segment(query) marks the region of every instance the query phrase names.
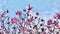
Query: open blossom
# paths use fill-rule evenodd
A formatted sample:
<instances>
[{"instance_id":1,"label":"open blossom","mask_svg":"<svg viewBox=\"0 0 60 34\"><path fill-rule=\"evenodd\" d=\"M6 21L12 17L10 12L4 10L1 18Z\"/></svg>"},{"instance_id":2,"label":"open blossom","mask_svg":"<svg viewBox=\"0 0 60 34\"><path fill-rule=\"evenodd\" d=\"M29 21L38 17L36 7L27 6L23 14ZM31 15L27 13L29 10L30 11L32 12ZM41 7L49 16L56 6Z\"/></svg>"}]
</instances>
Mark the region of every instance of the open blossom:
<instances>
[{"instance_id":1,"label":"open blossom","mask_svg":"<svg viewBox=\"0 0 60 34\"><path fill-rule=\"evenodd\" d=\"M22 11L18 11L17 10L16 15L22 15Z\"/></svg>"},{"instance_id":2,"label":"open blossom","mask_svg":"<svg viewBox=\"0 0 60 34\"><path fill-rule=\"evenodd\" d=\"M4 17L5 14L3 13L1 14L0 15L2 17Z\"/></svg>"},{"instance_id":3,"label":"open blossom","mask_svg":"<svg viewBox=\"0 0 60 34\"><path fill-rule=\"evenodd\" d=\"M58 22L56 21L55 21L52 23L56 26L58 26Z\"/></svg>"},{"instance_id":4,"label":"open blossom","mask_svg":"<svg viewBox=\"0 0 60 34\"><path fill-rule=\"evenodd\" d=\"M1 25L1 28L4 29L4 25Z\"/></svg>"},{"instance_id":5,"label":"open blossom","mask_svg":"<svg viewBox=\"0 0 60 34\"><path fill-rule=\"evenodd\" d=\"M36 28L37 30L37 25L34 25L33 29Z\"/></svg>"},{"instance_id":6,"label":"open blossom","mask_svg":"<svg viewBox=\"0 0 60 34\"><path fill-rule=\"evenodd\" d=\"M48 30L50 28L52 27L49 25L47 25Z\"/></svg>"},{"instance_id":7,"label":"open blossom","mask_svg":"<svg viewBox=\"0 0 60 34\"><path fill-rule=\"evenodd\" d=\"M56 15L53 17L56 19L59 17Z\"/></svg>"},{"instance_id":8,"label":"open blossom","mask_svg":"<svg viewBox=\"0 0 60 34\"><path fill-rule=\"evenodd\" d=\"M58 29L60 29L60 23L58 23Z\"/></svg>"},{"instance_id":9,"label":"open blossom","mask_svg":"<svg viewBox=\"0 0 60 34\"><path fill-rule=\"evenodd\" d=\"M5 21L8 23L6 24L10 24L10 21L9 20Z\"/></svg>"},{"instance_id":10,"label":"open blossom","mask_svg":"<svg viewBox=\"0 0 60 34\"><path fill-rule=\"evenodd\" d=\"M28 23L30 26L31 20L32 19L28 19L27 21L27 25Z\"/></svg>"},{"instance_id":11,"label":"open blossom","mask_svg":"<svg viewBox=\"0 0 60 34\"><path fill-rule=\"evenodd\" d=\"M11 19L12 24L19 21L19 19L15 17Z\"/></svg>"},{"instance_id":12,"label":"open blossom","mask_svg":"<svg viewBox=\"0 0 60 34\"><path fill-rule=\"evenodd\" d=\"M56 32L56 34L59 34L59 32Z\"/></svg>"},{"instance_id":13,"label":"open blossom","mask_svg":"<svg viewBox=\"0 0 60 34\"><path fill-rule=\"evenodd\" d=\"M27 24L28 24L31 25L29 24L33 21L33 17L29 19L27 19Z\"/></svg>"},{"instance_id":14,"label":"open blossom","mask_svg":"<svg viewBox=\"0 0 60 34\"><path fill-rule=\"evenodd\" d=\"M59 13L55 13L57 14L53 17L59 19L60 19L60 12Z\"/></svg>"},{"instance_id":15,"label":"open blossom","mask_svg":"<svg viewBox=\"0 0 60 34\"><path fill-rule=\"evenodd\" d=\"M51 25L52 24L52 20L50 18L47 22L47 25Z\"/></svg>"},{"instance_id":16,"label":"open blossom","mask_svg":"<svg viewBox=\"0 0 60 34\"><path fill-rule=\"evenodd\" d=\"M12 27L14 30L16 30L16 31L14 31L13 33L16 32L20 34L20 33L26 34L29 33L29 34L36 34L39 33L39 34L52 34L52 33L59 34L59 31L60 31L60 22L59 22L59 19L60 19L60 12L59 13L56 13L56 15L53 17L58 20L52 20L52 19L49 19L48 21L45 21L44 19L40 19L40 17L39 17L39 12L37 12L35 13L36 16L32 15L30 11L32 10L33 7L30 7L30 5L28 6L28 9L23 9L23 11L25 11L25 16L23 16L22 11L18 11L16 12L16 15L21 16L17 18L17 17L10 18L8 15L7 18L6 17L5 15L6 13L9 13L9 10L7 9L7 11L5 11L2 14L0 14L0 22L2 22L2 24L0 26L2 28L2 30L4 29L5 32L6 32L7 34L10 34L10 27L11 27L11 23L13 27ZM58 32L55 33L55 31L57 28ZM7 28L5 27L6 25L5 24L7 24ZM0 29L0 34L1 34L1 29ZM50 30L46 32L46 30ZM5 17L7 20L5 20ZM27 17L25 17L27 15ZM19 19L21 17L21 19ZM25 17L24 19L23 17ZM47 28L45 29L45 27ZM45 22L43 23L43 22ZM26 11L27 11L27 12ZM38 23L38 24L37 24ZM12 32L12 31L11 31ZM12 33L11 33L12 34Z\"/></svg>"},{"instance_id":17,"label":"open blossom","mask_svg":"<svg viewBox=\"0 0 60 34\"><path fill-rule=\"evenodd\" d=\"M30 5L28 5L28 9L29 11L32 10L33 7L30 7Z\"/></svg>"},{"instance_id":18,"label":"open blossom","mask_svg":"<svg viewBox=\"0 0 60 34\"><path fill-rule=\"evenodd\" d=\"M41 33L44 34L46 34L46 32Z\"/></svg>"}]
</instances>

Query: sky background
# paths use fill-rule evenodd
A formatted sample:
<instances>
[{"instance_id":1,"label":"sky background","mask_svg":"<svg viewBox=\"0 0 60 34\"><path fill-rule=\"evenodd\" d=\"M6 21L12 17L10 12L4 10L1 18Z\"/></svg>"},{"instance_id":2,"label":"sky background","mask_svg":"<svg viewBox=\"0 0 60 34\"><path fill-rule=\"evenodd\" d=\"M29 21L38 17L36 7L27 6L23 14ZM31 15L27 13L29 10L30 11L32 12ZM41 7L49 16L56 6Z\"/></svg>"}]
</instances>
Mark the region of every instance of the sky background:
<instances>
[{"instance_id":1,"label":"sky background","mask_svg":"<svg viewBox=\"0 0 60 34\"><path fill-rule=\"evenodd\" d=\"M0 0L0 13L6 10L7 9L9 9L9 14L6 15L13 17L16 16L15 13L17 10L22 11L22 9L26 8L29 4L33 7L32 12L33 13L37 11L40 13L40 17L46 19L53 19L53 15L54 16L56 12L60 12L60 0ZM7 25L4 26L9 27Z\"/></svg>"},{"instance_id":2,"label":"sky background","mask_svg":"<svg viewBox=\"0 0 60 34\"><path fill-rule=\"evenodd\" d=\"M50 18L54 18L52 16L55 14L53 13L60 12L60 0L0 0L0 12L2 12L7 9L9 9L10 13L6 15L9 15L13 17L14 15L15 17L15 12L18 10L22 11L22 9L26 8L29 4L34 7L32 11L33 12L39 11L40 12L40 16L43 18L45 18L45 19L49 17Z\"/></svg>"}]
</instances>

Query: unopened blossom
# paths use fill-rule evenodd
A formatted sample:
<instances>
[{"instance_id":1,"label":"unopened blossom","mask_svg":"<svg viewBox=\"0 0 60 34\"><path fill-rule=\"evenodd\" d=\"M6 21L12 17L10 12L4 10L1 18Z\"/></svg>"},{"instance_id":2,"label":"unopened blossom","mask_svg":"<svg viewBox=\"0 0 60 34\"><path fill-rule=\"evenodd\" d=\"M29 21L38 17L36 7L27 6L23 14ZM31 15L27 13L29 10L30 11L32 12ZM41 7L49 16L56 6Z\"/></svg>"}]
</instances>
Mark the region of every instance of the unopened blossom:
<instances>
[{"instance_id":1,"label":"unopened blossom","mask_svg":"<svg viewBox=\"0 0 60 34\"><path fill-rule=\"evenodd\" d=\"M39 12L36 12L37 17L39 14Z\"/></svg>"},{"instance_id":2,"label":"unopened blossom","mask_svg":"<svg viewBox=\"0 0 60 34\"><path fill-rule=\"evenodd\" d=\"M24 12L26 12L26 9L23 9Z\"/></svg>"},{"instance_id":3,"label":"unopened blossom","mask_svg":"<svg viewBox=\"0 0 60 34\"><path fill-rule=\"evenodd\" d=\"M41 19L42 22L44 22L44 19Z\"/></svg>"},{"instance_id":4,"label":"unopened blossom","mask_svg":"<svg viewBox=\"0 0 60 34\"><path fill-rule=\"evenodd\" d=\"M13 29L15 30L16 28L14 25Z\"/></svg>"},{"instance_id":5,"label":"unopened blossom","mask_svg":"<svg viewBox=\"0 0 60 34\"><path fill-rule=\"evenodd\" d=\"M27 13L27 16L31 15Z\"/></svg>"},{"instance_id":6,"label":"unopened blossom","mask_svg":"<svg viewBox=\"0 0 60 34\"><path fill-rule=\"evenodd\" d=\"M44 28L41 28L42 32L44 31Z\"/></svg>"},{"instance_id":7,"label":"unopened blossom","mask_svg":"<svg viewBox=\"0 0 60 34\"><path fill-rule=\"evenodd\" d=\"M6 12L9 13L9 12L8 8Z\"/></svg>"},{"instance_id":8,"label":"unopened blossom","mask_svg":"<svg viewBox=\"0 0 60 34\"><path fill-rule=\"evenodd\" d=\"M35 19L39 18L35 16Z\"/></svg>"},{"instance_id":9,"label":"unopened blossom","mask_svg":"<svg viewBox=\"0 0 60 34\"><path fill-rule=\"evenodd\" d=\"M6 24L10 24L10 21L9 20L5 21L8 23Z\"/></svg>"},{"instance_id":10,"label":"unopened blossom","mask_svg":"<svg viewBox=\"0 0 60 34\"><path fill-rule=\"evenodd\" d=\"M18 11L17 10L16 15L22 15L22 11Z\"/></svg>"},{"instance_id":11,"label":"unopened blossom","mask_svg":"<svg viewBox=\"0 0 60 34\"><path fill-rule=\"evenodd\" d=\"M59 32L56 32L56 34L59 34Z\"/></svg>"}]
</instances>

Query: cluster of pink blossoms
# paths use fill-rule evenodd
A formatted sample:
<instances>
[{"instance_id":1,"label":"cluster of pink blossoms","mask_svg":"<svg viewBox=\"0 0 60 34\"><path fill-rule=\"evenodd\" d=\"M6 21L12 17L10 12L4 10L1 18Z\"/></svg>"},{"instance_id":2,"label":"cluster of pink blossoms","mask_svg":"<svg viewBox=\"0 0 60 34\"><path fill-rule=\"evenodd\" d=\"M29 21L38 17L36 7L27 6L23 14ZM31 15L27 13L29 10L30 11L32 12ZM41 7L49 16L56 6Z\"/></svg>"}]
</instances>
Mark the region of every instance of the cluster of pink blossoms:
<instances>
[{"instance_id":1,"label":"cluster of pink blossoms","mask_svg":"<svg viewBox=\"0 0 60 34\"><path fill-rule=\"evenodd\" d=\"M9 11L8 9L2 13L0 13L0 34L60 34L60 20L59 22L60 18L60 13L56 13L55 17L54 15L54 20L50 19L47 20L47 21L42 18L38 17L40 16L39 12L36 12L35 15L31 14L31 10L34 8L29 6L31 5L28 5L28 8L23 9L23 12L22 11L18 11L14 12L17 14L15 15L19 17L14 17L6 16L6 14L10 12ZM24 11L24 15L26 16L22 16L23 14ZM24 18L23 19L23 17L24 17ZM6 25L7 25L7 26L6 27Z\"/></svg>"}]
</instances>

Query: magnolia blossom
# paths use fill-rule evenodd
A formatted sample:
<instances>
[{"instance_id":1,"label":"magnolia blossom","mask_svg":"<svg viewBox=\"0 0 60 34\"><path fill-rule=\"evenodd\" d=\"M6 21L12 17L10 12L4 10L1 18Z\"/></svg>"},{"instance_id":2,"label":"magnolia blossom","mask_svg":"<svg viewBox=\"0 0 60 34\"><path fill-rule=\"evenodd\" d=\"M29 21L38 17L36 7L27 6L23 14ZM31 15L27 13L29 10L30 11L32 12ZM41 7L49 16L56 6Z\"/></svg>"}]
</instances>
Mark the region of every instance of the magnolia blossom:
<instances>
[{"instance_id":1,"label":"magnolia blossom","mask_svg":"<svg viewBox=\"0 0 60 34\"><path fill-rule=\"evenodd\" d=\"M60 15L60 11L59 13L55 13L57 14L53 17L57 20L48 19L47 21L39 17L39 12L36 12L35 15L32 15L30 11L31 11L33 7L32 8L29 4L28 6L29 7L22 10L26 13L22 13L22 11L18 11L14 13L19 16L17 17L12 17L12 18L8 15L9 16L4 15L10 12L9 11L8 9L2 13L0 13L0 22L1 26L0 24L1 29L0 30L0 34L52 34L52 33L56 34L60 34L60 21L59 23ZM25 16L21 16L24 14L25 14ZM33 12L33 14L34 14L34 13ZM27 15L27 16L26 17L26 15ZM20 19L20 17L21 17L21 18ZM26 18L23 18L24 17ZM11 31L12 30L14 31ZM39 30L40 30L40 31L39 32Z\"/></svg>"},{"instance_id":2,"label":"magnolia blossom","mask_svg":"<svg viewBox=\"0 0 60 34\"><path fill-rule=\"evenodd\" d=\"M28 9L29 11L32 10L33 7L30 7L30 5L28 5Z\"/></svg>"},{"instance_id":3,"label":"magnolia blossom","mask_svg":"<svg viewBox=\"0 0 60 34\"><path fill-rule=\"evenodd\" d=\"M16 15L22 15L22 11L18 11L17 10Z\"/></svg>"},{"instance_id":4,"label":"magnolia blossom","mask_svg":"<svg viewBox=\"0 0 60 34\"><path fill-rule=\"evenodd\" d=\"M60 12L56 13L57 14L53 17L59 19L60 19Z\"/></svg>"},{"instance_id":5,"label":"magnolia blossom","mask_svg":"<svg viewBox=\"0 0 60 34\"><path fill-rule=\"evenodd\" d=\"M15 17L11 19L11 23L13 24L19 21L19 19Z\"/></svg>"},{"instance_id":6,"label":"magnolia blossom","mask_svg":"<svg viewBox=\"0 0 60 34\"><path fill-rule=\"evenodd\" d=\"M50 18L47 22L48 25L51 25L52 24L52 20Z\"/></svg>"}]
</instances>

